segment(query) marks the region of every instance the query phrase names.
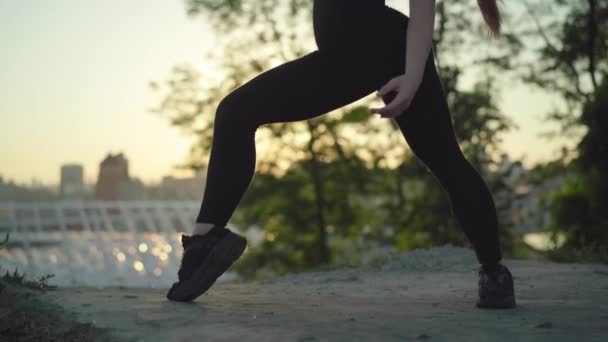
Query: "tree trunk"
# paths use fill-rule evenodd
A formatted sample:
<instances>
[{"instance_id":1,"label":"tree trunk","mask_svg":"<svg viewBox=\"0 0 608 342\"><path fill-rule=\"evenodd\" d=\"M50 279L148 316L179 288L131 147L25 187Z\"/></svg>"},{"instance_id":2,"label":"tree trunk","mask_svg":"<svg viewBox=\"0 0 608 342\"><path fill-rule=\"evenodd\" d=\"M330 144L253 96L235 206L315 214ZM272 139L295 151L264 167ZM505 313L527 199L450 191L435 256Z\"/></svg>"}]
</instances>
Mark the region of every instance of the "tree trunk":
<instances>
[{"instance_id":1,"label":"tree trunk","mask_svg":"<svg viewBox=\"0 0 608 342\"><path fill-rule=\"evenodd\" d=\"M330 260L330 255L327 238L326 225L323 210L325 204L323 186L321 174L316 152L314 150L314 143L316 139L314 132L314 126L308 119L307 124L310 133L310 137L308 145L308 149L311 155L310 164L310 172L313 183L315 195L316 213L316 218L319 232L318 243L320 259L322 263L328 263Z\"/></svg>"}]
</instances>

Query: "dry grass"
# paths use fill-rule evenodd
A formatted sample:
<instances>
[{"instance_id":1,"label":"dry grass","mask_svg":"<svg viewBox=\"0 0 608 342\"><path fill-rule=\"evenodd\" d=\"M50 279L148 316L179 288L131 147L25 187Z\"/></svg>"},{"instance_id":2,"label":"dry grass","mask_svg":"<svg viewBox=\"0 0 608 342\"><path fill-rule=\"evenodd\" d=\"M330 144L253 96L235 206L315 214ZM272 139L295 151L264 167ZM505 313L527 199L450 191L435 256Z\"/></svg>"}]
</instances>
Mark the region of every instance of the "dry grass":
<instances>
[{"instance_id":1,"label":"dry grass","mask_svg":"<svg viewBox=\"0 0 608 342\"><path fill-rule=\"evenodd\" d=\"M36 280L27 280L24 273L20 275L17 269L11 273L7 271L0 281L0 341L59 341L63 342L98 341L110 341L105 332L89 323L80 323L70 318L68 314L64 312L59 308L44 302L42 297L47 290L56 289L55 285L50 285L46 282L55 275L49 274ZM9 234L0 244L0 249L9 239Z\"/></svg>"}]
</instances>

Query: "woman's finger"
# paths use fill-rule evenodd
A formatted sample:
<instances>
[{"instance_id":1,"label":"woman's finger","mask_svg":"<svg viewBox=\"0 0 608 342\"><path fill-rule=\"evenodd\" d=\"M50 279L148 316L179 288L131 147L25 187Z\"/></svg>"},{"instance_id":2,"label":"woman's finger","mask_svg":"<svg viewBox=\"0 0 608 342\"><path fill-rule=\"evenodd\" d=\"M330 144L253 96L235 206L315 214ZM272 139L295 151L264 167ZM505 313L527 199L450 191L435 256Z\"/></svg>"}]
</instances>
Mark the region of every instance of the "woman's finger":
<instances>
[{"instance_id":1,"label":"woman's finger","mask_svg":"<svg viewBox=\"0 0 608 342\"><path fill-rule=\"evenodd\" d=\"M402 96L397 96L393 101L383 108L383 112L381 116L386 117L393 117L397 115L404 110L409 102L409 99L405 98Z\"/></svg>"},{"instance_id":2,"label":"woman's finger","mask_svg":"<svg viewBox=\"0 0 608 342\"><path fill-rule=\"evenodd\" d=\"M390 102L382 108L377 108L371 109L372 114L373 113L377 113L383 115L381 116L386 115L393 112L394 108L396 108L402 101L398 96L395 98Z\"/></svg>"},{"instance_id":3,"label":"woman's finger","mask_svg":"<svg viewBox=\"0 0 608 342\"><path fill-rule=\"evenodd\" d=\"M381 114L384 109L385 108L370 108L370 112L372 113Z\"/></svg>"},{"instance_id":4,"label":"woman's finger","mask_svg":"<svg viewBox=\"0 0 608 342\"><path fill-rule=\"evenodd\" d=\"M405 102L404 102L399 105L394 107L387 111L387 113L383 115L380 116L384 117L396 117L404 113L405 111L409 106L411 101L410 99L406 99Z\"/></svg>"}]
</instances>

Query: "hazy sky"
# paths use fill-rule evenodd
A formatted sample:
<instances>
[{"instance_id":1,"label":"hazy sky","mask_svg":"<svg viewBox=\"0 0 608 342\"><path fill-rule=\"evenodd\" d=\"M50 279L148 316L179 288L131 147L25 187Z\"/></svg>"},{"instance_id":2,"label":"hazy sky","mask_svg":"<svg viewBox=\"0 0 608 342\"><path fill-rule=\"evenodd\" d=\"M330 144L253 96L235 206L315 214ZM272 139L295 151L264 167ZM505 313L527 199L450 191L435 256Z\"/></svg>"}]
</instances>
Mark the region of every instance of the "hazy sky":
<instances>
[{"instance_id":1,"label":"hazy sky","mask_svg":"<svg viewBox=\"0 0 608 342\"><path fill-rule=\"evenodd\" d=\"M124 152L129 161L130 173L146 182L158 182L163 175L172 174L172 166L184 160L192 140L182 135L165 120L147 111L159 103L161 95L148 88L148 81L163 81L169 76L171 68L176 64L187 63L204 68L206 52L213 48L213 38L202 18L190 19L186 17L183 0L0 0L0 116L2 120L0 127L0 176L21 183L30 183L33 179L49 184L58 182L60 164L77 162L84 165L86 182L91 183L96 179L99 163L108 153ZM556 148L536 135L548 128L539 121L540 115L553 107L550 98L522 86L512 88L501 95L500 106L522 128L506 137L504 149L515 158L525 155L528 163L555 157ZM407 13L407 2L387 1L390 5Z\"/></svg>"}]
</instances>

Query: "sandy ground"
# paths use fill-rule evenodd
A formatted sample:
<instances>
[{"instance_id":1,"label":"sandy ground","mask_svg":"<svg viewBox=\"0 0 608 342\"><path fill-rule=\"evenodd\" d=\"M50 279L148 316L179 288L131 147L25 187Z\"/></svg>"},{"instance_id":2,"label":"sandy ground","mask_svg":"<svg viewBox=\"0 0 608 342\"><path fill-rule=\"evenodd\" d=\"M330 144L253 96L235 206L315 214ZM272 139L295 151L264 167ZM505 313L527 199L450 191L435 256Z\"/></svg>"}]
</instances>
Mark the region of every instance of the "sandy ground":
<instances>
[{"instance_id":1,"label":"sandy ground","mask_svg":"<svg viewBox=\"0 0 608 342\"><path fill-rule=\"evenodd\" d=\"M261 282L245 283L219 283L192 303L169 302L165 297L166 289L115 288L60 288L43 295L50 304L61 306L82 322L90 322L101 328L107 328L116 340L139 341L420 341L608 341L608 265L594 264L555 263L538 260L503 260L514 275L517 308L504 310L476 308L477 284L477 264L473 252L467 249L446 246L427 250L417 250L395 256L380 263L356 269L344 269L322 272L296 274Z\"/></svg>"}]
</instances>

